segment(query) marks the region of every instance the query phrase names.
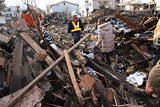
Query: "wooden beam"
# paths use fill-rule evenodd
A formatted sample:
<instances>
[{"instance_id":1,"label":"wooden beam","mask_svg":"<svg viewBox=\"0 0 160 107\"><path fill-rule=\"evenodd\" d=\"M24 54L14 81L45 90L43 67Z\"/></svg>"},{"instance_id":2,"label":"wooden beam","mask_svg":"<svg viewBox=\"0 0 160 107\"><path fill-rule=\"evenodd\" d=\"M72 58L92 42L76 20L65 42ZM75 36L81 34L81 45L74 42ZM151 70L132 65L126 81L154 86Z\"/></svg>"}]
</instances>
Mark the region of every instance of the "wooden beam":
<instances>
[{"instance_id":1,"label":"wooden beam","mask_svg":"<svg viewBox=\"0 0 160 107\"><path fill-rule=\"evenodd\" d=\"M57 44L52 43L54 44L50 44L50 46L58 55L62 56L63 54L63 50L57 46L55 45ZM70 56L70 60L73 65L78 66L79 66L79 63L76 63Z\"/></svg>"},{"instance_id":2,"label":"wooden beam","mask_svg":"<svg viewBox=\"0 0 160 107\"><path fill-rule=\"evenodd\" d=\"M14 106L11 107L37 107L35 105L43 99L45 95L45 93L42 89L38 88L37 84L36 86L35 86L30 90L29 90L23 98L21 98L19 102ZM0 99L0 107L3 107L3 105L19 93L19 92L23 89L19 90L15 92Z\"/></svg>"},{"instance_id":3,"label":"wooden beam","mask_svg":"<svg viewBox=\"0 0 160 107\"><path fill-rule=\"evenodd\" d=\"M13 57L13 71L11 75L10 84L9 93L12 93L20 89L21 89L21 83L22 75L21 77L22 71L22 62L23 48L23 40L18 38L17 38L15 43L15 47Z\"/></svg>"},{"instance_id":4,"label":"wooden beam","mask_svg":"<svg viewBox=\"0 0 160 107\"><path fill-rule=\"evenodd\" d=\"M148 59L144 53L136 46L137 45L133 43L129 44L140 54L142 55L145 60L147 60Z\"/></svg>"},{"instance_id":5,"label":"wooden beam","mask_svg":"<svg viewBox=\"0 0 160 107\"><path fill-rule=\"evenodd\" d=\"M9 37L4 35L0 34L0 41L1 41L5 43L9 43L10 39L11 41L12 36Z\"/></svg>"},{"instance_id":6,"label":"wooden beam","mask_svg":"<svg viewBox=\"0 0 160 107\"><path fill-rule=\"evenodd\" d=\"M117 93L116 92L116 91L112 89L114 99L115 103L117 106L120 105L120 104Z\"/></svg>"},{"instance_id":7,"label":"wooden beam","mask_svg":"<svg viewBox=\"0 0 160 107\"><path fill-rule=\"evenodd\" d=\"M41 80L41 77L42 79L45 75L46 77L46 75L49 71L63 60L64 56L64 55L59 58L54 62L40 74L32 81L21 90L17 95L13 97L10 101L3 105L3 107L13 107L22 97L23 96L24 96L26 92L27 92ZM84 41L84 40L90 36L89 34L85 36L78 42L68 50L68 54L69 53L79 46L80 43Z\"/></svg>"},{"instance_id":8,"label":"wooden beam","mask_svg":"<svg viewBox=\"0 0 160 107\"><path fill-rule=\"evenodd\" d=\"M11 69L11 64L12 64L9 60L8 67L8 71L6 81L6 87L9 88L10 82Z\"/></svg>"},{"instance_id":9,"label":"wooden beam","mask_svg":"<svg viewBox=\"0 0 160 107\"><path fill-rule=\"evenodd\" d=\"M29 56L26 56L26 58L28 62L28 64L31 70L30 72L32 72L34 76L35 77L41 73L42 73L42 68L40 63L38 63L40 62L36 60L32 60ZM50 91L51 89L52 91L52 87L50 83L50 81L49 83L47 77L44 77L42 81L38 83L38 86L46 92ZM46 81L48 82L45 82Z\"/></svg>"},{"instance_id":10,"label":"wooden beam","mask_svg":"<svg viewBox=\"0 0 160 107\"><path fill-rule=\"evenodd\" d=\"M98 107L98 99L96 97L94 87L92 87L91 91L92 99L94 103L94 105L96 105Z\"/></svg>"},{"instance_id":11,"label":"wooden beam","mask_svg":"<svg viewBox=\"0 0 160 107\"><path fill-rule=\"evenodd\" d=\"M52 46L50 47L60 55L60 56L64 54L63 53L62 49L60 49L60 48L56 46L57 45L53 43L49 45Z\"/></svg>"},{"instance_id":12,"label":"wooden beam","mask_svg":"<svg viewBox=\"0 0 160 107\"><path fill-rule=\"evenodd\" d=\"M43 60L49 65L51 65L54 61L51 57L46 54L46 51L41 48L29 35L23 32L23 33L20 34L23 39L26 40L27 43L35 50L37 58L42 61ZM54 70L53 68L53 70L58 77L59 78L63 80L64 78L64 76L60 74L61 72L60 68L57 66L56 66Z\"/></svg>"},{"instance_id":13,"label":"wooden beam","mask_svg":"<svg viewBox=\"0 0 160 107\"><path fill-rule=\"evenodd\" d=\"M20 36L26 41L27 41L27 42L35 51L39 60L42 61L44 61L46 59L47 55L45 50L41 49L37 43L27 34L24 32L19 34L21 35Z\"/></svg>"},{"instance_id":14,"label":"wooden beam","mask_svg":"<svg viewBox=\"0 0 160 107\"><path fill-rule=\"evenodd\" d=\"M115 13L116 18L117 17L126 23L130 26L135 29L137 29L137 25L136 25L129 20L118 13Z\"/></svg>"},{"instance_id":15,"label":"wooden beam","mask_svg":"<svg viewBox=\"0 0 160 107\"><path fill-rule=\"evenodd\" d=\"M69 58L67 50L64 50L64 53L67 65L70 76L73 86L75 90L76 94L78 98L79 103L82 105L84 104L84 101L79 88L76 80L72 66L70 61Z\"/></svg>"},{"instance_id":16,"label":"wooden beam","mask_svg":"<svg viewBox=\"0 0 160 107\"><path fill-rule=\"evenodd\" d=\"M131 37L127 37L125 38L120 38L123 40L127 39L140 41L153 41L153 38L141 38Z\"/></svg>"},{"instance_id":17,"label":"wooden beam","mask_svg":"<svg viewBox=\"0 0 160 107\"><path fill-rule=\"evenodd\" d=\"M147 19L148 18L148 14L147 16L145 16L139 25L139 27L142 27L144 23Z\"/></svg>"},{"instance_id":18,"label":"wooden beam","mask_svg":"<svg viewBox=\"0 0 160 107\"><path fill-rule=\"evenodd\" d=\"M156 28L157 25L154 25L154 26L150 28L146 31L144 32L150 31Z\"/></svg>"},{"instance_id":19,"label":"wooden beam","mask_svg":"<svg viewBox=\"0 0 160 107\"><path fill-rule=\"evenodd\" d=\"M132 66L138 65L139 64L144 63L148 61L152 61L150 60L160 57L160 53L159 55L157 55L153 57L149 58L146 60L142 60L138 62L136 62L130 65L122 67L121 69L126 68Z\"/></svg>"}]
</instances>

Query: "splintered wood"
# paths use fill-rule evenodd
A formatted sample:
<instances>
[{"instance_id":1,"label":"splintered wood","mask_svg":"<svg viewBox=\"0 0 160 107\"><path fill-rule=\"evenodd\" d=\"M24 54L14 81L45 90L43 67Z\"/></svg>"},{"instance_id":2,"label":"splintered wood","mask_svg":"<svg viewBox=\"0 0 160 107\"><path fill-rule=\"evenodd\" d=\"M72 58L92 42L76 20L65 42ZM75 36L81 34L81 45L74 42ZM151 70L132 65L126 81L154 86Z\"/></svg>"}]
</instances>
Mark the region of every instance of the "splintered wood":
<instances>
[{"instance_id":1,"label":"splintered wood","mask_svg":"<svg viewBox=\"0 0 160 107\"><path fill-rule=\"evenodd\" d=\"M31 90L27 92L23 98L21 99L20 100L15 106L18 107L35 107L36 104L40 102L42 102L40 101L44 98L45 94L44 91L36 86L34 86ZM4 105L6 103L20 92L22 90L20 90L16 92L0 99L0 107L9 107Z\"/></svg>"},{"instance_id":2,"label":"splintered wood","mask_svg":"<svg viewBox=\"0 0 160 107\"><path fill-rule=\"evenodd\" d=\"M84 104L84 101L79 88L77 83L76 80L72 66L70 62L67 50L64 50L64 53L66 61L68 68L68 69L72 83L75 90L76 94L78 98L79 103L82 105Z\"/></svg>"}]
</instances>

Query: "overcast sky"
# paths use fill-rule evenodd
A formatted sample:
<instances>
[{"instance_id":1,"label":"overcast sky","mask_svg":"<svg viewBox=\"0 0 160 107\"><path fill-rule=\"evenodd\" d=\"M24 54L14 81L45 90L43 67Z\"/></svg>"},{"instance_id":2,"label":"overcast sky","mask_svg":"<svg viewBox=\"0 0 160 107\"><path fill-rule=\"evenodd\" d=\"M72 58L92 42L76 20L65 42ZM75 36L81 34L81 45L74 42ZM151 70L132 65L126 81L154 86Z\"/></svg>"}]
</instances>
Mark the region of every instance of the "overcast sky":
<instances>
[{"instance_id":1,"label":"overcast sky","mask_svg":"<svg viewBox=\"0 0 160 107\"><path fill-rule=\"evenodd\" d=\"M50 5L64 0L36 0L37 7L39 7L44 10L46 10L46 5L50 4ZM19 5L23 2L20 2L25 0L5 0L5 4L8 6L12 6ZM78 3L79 0L65 0L67 1L75 3ZM151 0L140 0L140 1L148 3L147 2L153 1ZM158 1L160 0L155 0Z\"/></svg>"},{"instance_id":2,"label":"overcast sky","mask_svg":"<svg viewBox=\"0 0 160 107\"><path fill-rule=\"evenodd\" d=\"M37 7L39 7L44 10L46 10L46 5L50 4L49 5L59 2L64 1L64 0L36 0ZM22 4L22 2L20 2L25 0L5 0L5 4L8 6L13 6ZM75 3L78 3L79 0L66 0L67 1ZM31 1L32 0L30 0L30 1Z\"/></svg>"}]
</instances>

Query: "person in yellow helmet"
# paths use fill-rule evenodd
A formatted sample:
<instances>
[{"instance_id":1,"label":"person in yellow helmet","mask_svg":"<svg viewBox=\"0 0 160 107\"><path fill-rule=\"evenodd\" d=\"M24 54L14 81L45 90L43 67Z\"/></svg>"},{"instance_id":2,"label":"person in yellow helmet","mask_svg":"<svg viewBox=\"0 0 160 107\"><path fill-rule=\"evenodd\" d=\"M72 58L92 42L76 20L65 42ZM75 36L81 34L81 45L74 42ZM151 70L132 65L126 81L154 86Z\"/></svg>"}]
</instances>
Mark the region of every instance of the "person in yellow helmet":
<instances>
[{"instance_id":1,"label":"person in yellow helmet","mask_svg":"<svg viewBox=\"0 0 160 107\"><path fill-rule=\"evenodd\" d=\"M68 26L68 33L72 33L73 38L74 40L74 44L76 44L80 39L81 35L81 31L85 30L84 29L84 27L81 20L78 18L77 17L78 13L77 15L76 11L73 11L72 14L72 19L69 21Z\"/></svg>"}]
</instances>

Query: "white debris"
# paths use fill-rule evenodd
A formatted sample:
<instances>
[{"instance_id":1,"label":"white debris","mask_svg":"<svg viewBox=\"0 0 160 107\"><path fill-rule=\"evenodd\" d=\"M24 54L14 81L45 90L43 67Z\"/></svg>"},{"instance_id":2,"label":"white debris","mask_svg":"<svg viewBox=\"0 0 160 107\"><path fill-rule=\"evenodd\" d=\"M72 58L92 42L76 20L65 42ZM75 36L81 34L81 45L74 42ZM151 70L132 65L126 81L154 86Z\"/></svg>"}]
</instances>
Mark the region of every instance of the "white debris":
<instances>
[{"instance_id":1,"label":"white debris","mask_svg":"<svg viewBox=\"0 0 160 107\"><path fill-rule=\"evenodd\" d=\"M146 78L147 78L146 75L139 72L135 72L134 74L130 74L126 79L126 81L127 81L131 84L137 87L138 86L142 85L145 77Z\"/></svg>"}]
</instances>

